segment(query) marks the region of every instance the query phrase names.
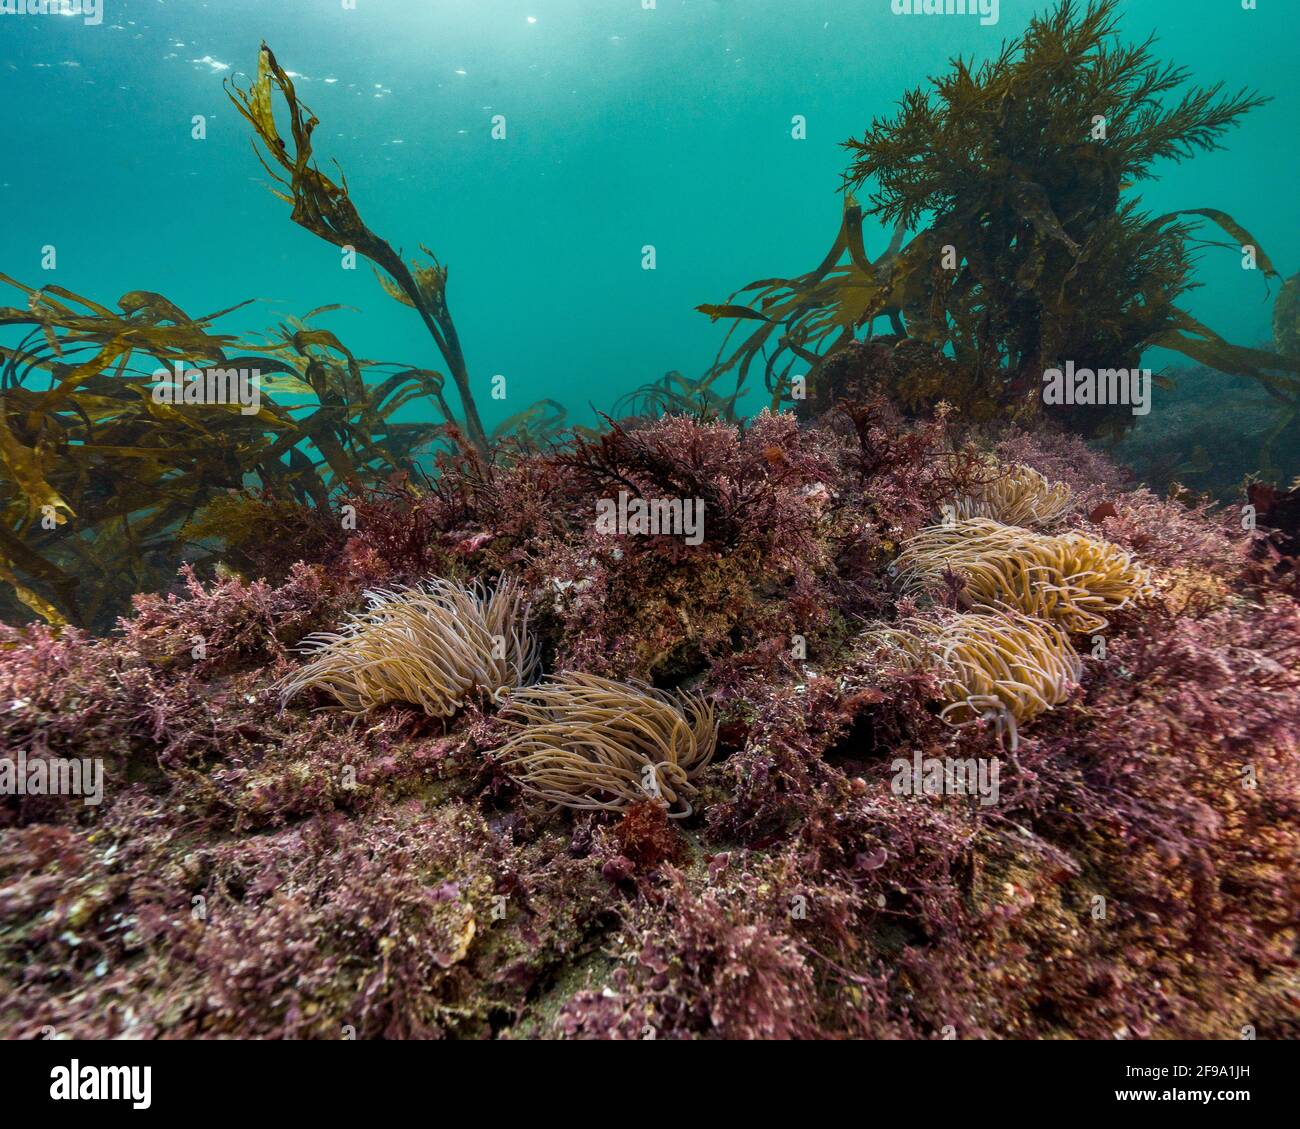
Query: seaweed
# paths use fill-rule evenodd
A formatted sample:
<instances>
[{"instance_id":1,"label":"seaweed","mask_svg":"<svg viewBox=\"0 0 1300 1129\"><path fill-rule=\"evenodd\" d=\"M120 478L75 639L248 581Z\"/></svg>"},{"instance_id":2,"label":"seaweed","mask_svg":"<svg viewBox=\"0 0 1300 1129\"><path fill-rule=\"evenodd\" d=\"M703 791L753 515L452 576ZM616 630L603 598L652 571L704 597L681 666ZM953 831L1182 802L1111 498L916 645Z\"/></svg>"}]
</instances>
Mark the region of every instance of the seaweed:
<instances>
[{"instance_id":1,"label":"seaweed","mask_svg":"<svg viewBox=\"0 0 1300 1129\"><path fill-rule=\"evenodd\" d=\"M1184 220L1115 211L1089 234L1023 191L1025 250L1041 238L1043 272L1025 280L1026 303L999 325L975 317L978 277L957 294L899 234L875 264L862 251L861 209L851 200L831 255L812 275L757 284L759 307L712 307L717 316L764 324L735 354L736 390L672 374L624 402L636 412L683 411L559 435L564 409L546 401L505 422L484 448L462 436L436 372L366 362L308 316L247 342L149 292L130 292L112 309L49 286L0 318L27 335L0 355L0 562L28 607L96 622L105 608L80 598L75 576L129 571L117 588L145 584L189 541L224 540L250 568L287 573L273 581L183 574L182 590L140 597L112 639L42 624L0 628L0 744L46 769L71 756L104 761L108 785L93 805L38 791L0 797L0 1034L69 1037L657 1037L1270 1038L1294 1035L1300 720L1300 488L1250 487L1258 529L1204 503L1158 498L1074 434L1007 425L1017 368L1051 333L1020 322L1064 263L1062 237L1105 258L1141 243L1153 253L1123 284L1181 285ZM406 590L433 571L467 615L482 589L458 589L464 577L511 578L503 613L529 602L545 667L570 671L495 712L472 700L424 717L405 694L370 694L356 717L281 701L293 649L345 618L367 589ZM980 553L979 537L1008 548L1026 578L1040 556L1060 583L1035 592L1109 613L1102 648L1076 653L1064 630L1011 616L956 613L1007 569L952 568ZM260 368L268 377L260 409L157 403L139 358ZM644 499L697 498L710 515L700 543L597 530L592 511L621 491ZM993 760L1002 782L988 807L957 786L911 791L896 776L898 754L931 761ZM790 397L794 362L814 364L816 421L764 411L741 428L729 415L760 356L774 399ZM533 669L532 622L503 660L491 622L474 628L470 666L512 661L510 684ZM1226 363L1255 365L1285 399L1290 370L1183 326ZM617 759L655 760L664 805L606 772ZM1277 353L1296 357L1296 279L1278 298ZM309 173L294 155L304 202L356 215ZM391 413L420 397L438 404L444 424L395 425ZM960 440L934 392L987 413ZM269 52L248 104L266 124L277 70ZM1202 147L1226 116L1212 96L1183 142ZM574 765L572 736L597 730L599 762ZM435 476L409 463L423 442L442 437ZM344 497L357 511L356 535L344 537L329 509ZM891 387L851 387L863 367ZM1053 526L1052 533L1000 527L994 519ZM405 661L410 638L393 636L388 657ZM858 341L880 316L892 333ZM932 526L942 506L963 520Z\"/></svg>"},{"instance_id":2,"label":"seaweed","mask_svg":"<svg viewBox=\"0 0 1300 1129\"><path fill-rule=\"evenodd\" d=\"M1151 38L1133 47L1116 42L1117 0L1063 1L979 68L957 57L948 73L904 95L896 116L876 119L863 137L844 142L854 157L844 177L846 200L840 233L818 268L800 277L752 282L724 304L699 307L714 319L761 322L728 357L722 351L708 378L735 370L740 385L760 355L774 407L801 397L792 377L798 366L815 393L829 361L886 317L895 340L924 342L955 362L957 405L978 418L1013 418L1035 409L1043 369L1073 358L1092 367L1136 368L1143 351L1155 345L1175 350L1225 373L1248 375L1270 390L1286 419L1300 401L1300 357L1231 344L1174 303L1194 285L1193 268L1205 221L1218 225L1240 248L1252 247L1265 280L1280 276L1258 242L1228 214L1204 207L1151 217L1126 193L1162 160L1178 161L1220 146L1222 134L1267 99L1249 90L1225 95L1221 85L1185 89L1188 73L1154 58ZM1131 412L1065 411L1065 425L1085 433L1120 430L1132 423ZM895 227L890 247L874 264L862 249L863 214ZM876 187L865 214L853 193L870 182Z\"/></svg>"},{"instance_id":3,"label":"seaweed","mask_svg":"<svg viewBox=\"0 0 1300 1129\"><path fill-rule=\"evenodd\" d=\"M53 284L36 290L0 274L0 281L25 293L26 306L0 307L0 324L27 331L0 352L0 577L20 605L50 622L106 627L134 592L162 588L189 551L226 556L245 565L273 563L238 530L239 521L300 510L288 523L312 545L339 547L327 520L334 495L358 497L396 474L414 470L419 452L438 439L462 446L464 435L481 456L493 447L535 450L558 437L567 420L563 405L548 399L515 414L486 436L472 396L464 354L446 299L448 271L426 247L427 261L408 264L361 220L341 173L337 184L313 164L311 138L318 121L298 99L291 79L263 43L256 79L246 91L232 85L226 91L263 145L259 158L284 191L272 190L293 206L292 219L315 235L370 259L386 292L419 312L446 364L460 397L463 423L446 400L444 374L424 368L366 361L312 319L340 308L326 305L300 318L289 317L259 341L213 330L213 323L250 302L193 319L161 293L136 289L120 297L116 310ZM259 374L257 404L168 402L153 395L162 370L204 365ZM445 423L393 421L402 406L422 400L432 403ZM291 149L276 126L272 94L277 90L289 112ZM82 576L109 578L88 596L79 591Z\"/></svg>"},{"instance_id":4,"label":"seaweed","mask_svg":"<svg viewBox=\"0 0 1300 1129\"><path fill-rule=\"evenodd\" d=\"M184 555L184 528L211 502L251 490L328 514L333 492L358 490L407 466L416 449L438 439L437 425L392 423L390 416L413 396L440 395L436 374L403 367L376 383L364 379L371 363L357 359L333 333L311 326L311 316L285 325L262 343L213 330L214 321L248 303L192 319L163 295L137 290L121 296L116 311L58 286L33 289L1 274L0 281L23 291L26 307L0 307L0 325L26 328L14 345L0 347L0 573L22 605L49 621L105 626L133 592L163 587ZM199 364L260 373L256 403L175 403L155 395L164 370ZM81 594L81 577L100 578L93 592Z\"/></svg>"},{"instance_id":5,"label":"seaweed","mask_svg":"<svg viewBox=\"0 0 1300 1129\"><path fill-rule=\"evenodd\" d=\"M494 448L508 442L513 443L518 449L535 451L554 441L564 432L567 419L567 409L556 400L548 398L536 402L504 420L493 429L491 443Z\"/></svg>"},{"instance_id":6,"label":"seaweed","mask_svg":"<svg viewBox=\"0 0 1300 1129\"><path fill-rule=\"evenodd\" d=\"M792 369L800 365L808 366L807 382L812 385L826 360L856 338L857 330L881 315L889 315L901 333L897 304L890 302L890 283L899 250L901 229L879 262L872 263L864 249L862 231L863 212L851 194L846 199L841 227L832 246L815 270L793 278L768 278L751 283L732 294L724 305L701 305L697 309L715 321L725 319L733 321L711 369L699 383L699 390L709 392L713 383L734 370L736 387L728 399L733 402L745 387L753 363L762 358L765 387L772 397L773 411L783 403L801 398L793 391ZM762 322L729 355L725 354L742 320ZM764 352L775 334L775 349ZM748 305L737 300L749 294Z\"/></svg>"},{"instance_id":7,"label":"seaweed","mask_svg":"<svg viewBox=\"0 0 1300 1129\"><path fill-rule=\"evenodd\" d=\"M417 310L450 371L460 396L468 437L482 453L488 451L488 440L470 388L468 368L447 301L448 270L426 246L420 246L429 261L407 264L389 243L367 228L349 194L346 177L340 171L338 184L325 175L313 162L312 134L319 121L299 100L291 77L279 64L270 48L264 43L260 47L257 77L246 91L229 82L227 96L253 128L265 151L256 153L267 172L288 191L272 190L280 198L292 205L292 220L328 243L361 254L378 268L376 275L384 290L394 299ZM282 137L274 117L272 91L278 91L290 115L292 150ZM290 175L287 180L267 163L267 157Z\"/></svg>"},{"instance_id":8,"label":"seaweed","mask_svg":"<svg viewBox=\"0 0 1300 1129\"><path fill-rule=\"evenodd\" d=\"M735 424L740 418L735 405L743 392L742 381L726 396L713 392L710 377L691 378L674 369L658 380L645 383L619 399L615 405L615 412L638 417L652 417L665 414L688 415L704 421L717 420Z\"/></svg>"},{"instance_id":9,"label":"seaweed","mask_svg":"<svg viewBox=\"0 0 1300 1129\"><path fill-rule=\"evenodd\" d=\"M0 630L0 743L32 760L103 758L102 805L37 794L0 797L0 1032L17 1037L53 1027L61 1037L270 1037L407 1036L737 1037L1234 1038L1249 1024L1264 1038L1294 1034L1295 865L1300 839L1300 616L1293 597L1298 504L1294 492L1251 491L1261 522L1253 537L1229 514L1154 496L1072 435L993 428L972 457L951 448L943 416L911 424L879 402L801 428L792 414L761 415L747 428L668 417L613 436L611 449L567 463L549 452L486 465L469 444L443 456L433 488L417 497L395 482L376 499L356 538L391 577L430 565L411 550L455 554L464 573L514 576L534 604L547 667L676 686L716 708L717 753L690 782L695 814L682 819L639 793L624 811L539 813L504 759L516 731L507 716L469 704L444 723L394 701L356 719L296 701L281 715L276 687L305 637L339 622L370 584L325 560L300 564L283 584L187 578L182 592L140 598L113 639L39 625ZM987 487L990 455L1071 488L1070 529L1111 542L1155 572L1157 592L1139 613L1114 615L1103 655L1081 650L1082 673L1060 634L1011 681L1007 707L1023 713L1016 750L996 746L996 717L958 728L944 724L944 650L874 654L872 631L960 627L976 645L999 621L921 606L888 571L898 549L943 503ZM737 534L680 556L671 538L599 538L589 518L613 471L650 494L695 475L734 482L755 500L732 510ZM899 792L894 757L999 758L1000 795L986 808L968 794ZM1055 706L1029 711L1028 686Z\"/></svg>"}]
</instances>

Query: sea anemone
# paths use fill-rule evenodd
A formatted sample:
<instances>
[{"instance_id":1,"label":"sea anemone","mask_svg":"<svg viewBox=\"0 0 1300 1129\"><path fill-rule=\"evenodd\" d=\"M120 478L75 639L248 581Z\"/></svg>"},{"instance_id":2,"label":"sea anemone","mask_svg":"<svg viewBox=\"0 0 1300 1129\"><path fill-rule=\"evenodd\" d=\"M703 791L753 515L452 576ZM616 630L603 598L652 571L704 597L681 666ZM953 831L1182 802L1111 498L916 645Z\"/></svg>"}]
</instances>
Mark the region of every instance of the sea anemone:
<instances>
[{"instance_id":1,"label":"sea anemone","mask_svg":"<svg viewBox=\"0 0 1300 1129\"><path fill-rule=\"evenodd\" d=\"M1108 625L1107 615L1153 593L1149 572L1137 566L1129 555L1112 544L1074 531L1059 535L1038 534L984 517L927 527L906 542L894 568L906 591L914 592L952 572L965 581L960 595L968 607L1012 610L1059 623L1069 631L1084 634L1102 630Z\"/></svg>"},{"instance_id":2,"label":"sea anemone","mask_svg":"<svg viewBox=\"0 0 1300 1129\"><path fill-rule=\"evenodd\" d=\"M499 701L504 692L526 685L536 676L539 646L528 630L529 608L517 583L504 578L493 589L477 583L469 587L436 577L419 586L395 591L367 591L368 611L347 621L337 633L317 633L305 639L302 650L316 656L279 685L283 703L309 687L330 693L347 712L360 713L393 702L414 704L432 716L449 717L457 712L471 693L482 692Z\"/></svg>"},{"instance_id":3,"label":"sea anemone","mask_svg":"<svg viewBox=\"0 0 1300 1129\"><path fill-rule=\"evenodd\" d=\"M1082 675L1082 664L1066 633L1055 626L1015 612L988 614L954 614L938 620L913 619L894 627L876 629L868 634L868 644L887 647L905 668L925 670L936 676L945 705L940 716L958 728L984 720L995 722L999 736L1010 733L1012 752L1018 745L1018 725L1064 702Z\"/></svg>"},{"instance_id":4,"label":"sea anemone","mask_svg":"<svg viewBox=\"0 0 1300 1129\"><path fill-rule=\"evenodd\" d=\"M974 488L971 493L958 499L954 508L958 519L989 518L1013 526L1042 526L1056 520L1073 505L1071 488L1064 482L1052 483L1042 474L1030 467L1016 463L1004 468L995 460L989 459L989 468L1000 472L997 477Z\"/></svg>"},{"instance_id":5,"label":"sea anemone","mask_svg":"<svg viewBox=\"0 0 1300 1129\"><path fill-rule=\"evenodd\" d=\"M715 748L717 728L712 704L701 695L661 692L641 683L626 684L589 674L567 673L512 694L502 715L517 731L499 751L501 761L527 794L556 808L587 810L619 810L648 797L664 802L672 819L692 814L693 777L710 762Z\"/></svg>"}]
</instances>

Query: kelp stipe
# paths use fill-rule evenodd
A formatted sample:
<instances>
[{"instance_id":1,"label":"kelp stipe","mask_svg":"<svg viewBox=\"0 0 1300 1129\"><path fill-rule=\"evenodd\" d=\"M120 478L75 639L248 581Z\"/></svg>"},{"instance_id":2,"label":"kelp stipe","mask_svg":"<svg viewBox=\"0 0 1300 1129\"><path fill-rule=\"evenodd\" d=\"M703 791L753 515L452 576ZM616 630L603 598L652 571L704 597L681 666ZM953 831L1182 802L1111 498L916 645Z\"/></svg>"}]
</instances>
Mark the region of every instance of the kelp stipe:
<instances>
[{"instance_id":1,"label":"kelp stipe","mask_svg":"<svg viewBox=\"0 0 1300 1129\"><path fill-rule=\"evenodd\" d=\"M258 155L265 169L287 191L273 190L277 196L292 205L292 220L330 244L359 253L374 264L379 282L391 297L418 312L448 367L459 394L466 433L480 453L487 454L489 442L472 392L468 367L447 299L448 270L424 244L419 245L428 261L407 264L389 243L367 228L350 196L345 175L336 183L319 170L313 160L312 135L319 121L298 98L292 78L280 65L265 42L260 48L257 78L246 91L231 82L227 87L228 97L253 128L264 149ZM552 401L545 401L518 414L495 431L493 440L518 429L536 438L539 424L543 433L550 434L562 424L564 409ZM278 91L290 116L290 148L275 122L272 94ZM443 400L437 403L449 423L458 424ZM268 164L268 158L289 176L287 180Z\"/></svg>"}]
</instances>

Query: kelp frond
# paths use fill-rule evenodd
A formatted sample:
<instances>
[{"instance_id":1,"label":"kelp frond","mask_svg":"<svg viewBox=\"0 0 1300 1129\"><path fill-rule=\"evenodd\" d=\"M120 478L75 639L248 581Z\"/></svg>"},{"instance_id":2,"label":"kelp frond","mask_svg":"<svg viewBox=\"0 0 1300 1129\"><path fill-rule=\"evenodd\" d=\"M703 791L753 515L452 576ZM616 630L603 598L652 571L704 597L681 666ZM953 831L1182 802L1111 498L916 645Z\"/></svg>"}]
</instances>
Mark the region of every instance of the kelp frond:
<instances>
[{"instance_id":1,"label":"kelp frond","mask_svg":"<svg viewBox=\"0 0 1300 1129\"><path fill-rule=\"evenodd\" d=\"M162 294L138 290L122 295L114 309L55 285L35 289L0 274L0 283L22 292L22 305L0 307L0 324L22 333L13 344L0 345L0 576L23 603L50 621L105 627L135 591L165 586L181 558L181 528L208 504L230 491L252 490L328 510L331 492L358 489L407 467L416 450L436 440L440 429L433 423L394 423L391 417L410 397L439 393L433 375L408 368L369 381L372 365L355 357L335 335L312 324L311 317L291 323L267 340L255 341L215 330L214 323L240 306L193 318ZM191 401L154 395L176 368L257 374L258 397L251 403ZM93 593L80 593L79 576L103 577Z\"/></svg>"},{"instance_id":2,"label":"kelp frond","mask_svg":"<svg viewBox=\"0 0 1300 1129\"><path fill-rule=\"evenodd\" d=\"M525 409L510 416L495 427L490 438L494 448L509 441L516 450L534 452L545 448L557 441L565 433L567 418L567 409L557 401L549 398L535 402Z\"/></svg>"},{"instance_id":3,"label":"kelp frond","mask_svg":"<svg viewBox=\"0 0 1300 1129\"><path fill-rule=\"evenodd\" d=\"M318 168L313 160L312 135L319 121L299 100L291 77L279 64L269 47L263 42L259 54L257 77L246 91L231 82L226 89L229 97L263 143L262 164L284 190L275 193L293 206L292 220L322 239L341 248L351 248L381 269L379 280L388 294L417 311L447 364L459 393L468 435L481 452L487 452L487 439L470 387L468 369L447 302L448 271L426 247L421 247L429 261L407 264L391 246L367 227L350 197L345 176L336 183ZM290 142L285 141L275 120L273 92L279 93L289 114ZM287 178L271 166L278 165Z\"/></svg>"},{"instance_id":4,"label":"kelp frond","mask_svg":"<svg viewBox=\"0 0 1300 1129\"><path fill-rule=\"evenodd\" d=\"M735 406L742 390L739 386L727 395L720 395L712 390L710 376L694 379L672 370L657 381L646 383L620 398L615 405L615 414L642 417L655 417L668 414L689 416L706 422L717 420L734 424L740 420Z\"/></svg>"},{"instance_id":5,"label":"kelp frond","mask_svg":"<svg viewBox=\"0 0 1300 1129\"><path fill-rule=\"evenodd\" d=\"M335 632L312 635L302 647L313 659L283 681L280 687L282 703L311 688L330 694L346 712L358 714L395 702L416 705L432 716L450 717L461 709L471 694L482 693L499 702L503 694L534 679L539 661L538 643L528 628L529 608L517 583L504 578L493 588L436 578L412 589L368 592L369 608Z\"/></svg>"},{"instance_id":6,"label":"kelp frond","mask_svg":"<svg viewBox=\"0 0 1300 1129\"><path fill-rule=\"evenodd\" d=\"M710 762L715 749L717 728L712 704L696 694L668 694L639 683L627 684L588 674L568 673L511 695L503 717L516 731L498 753L498 758L527 795L554 808L586 810L618 810L647 798L663 802L674 819L691 815L697 774Z\"/></svg>"},{"instance_id":7,"label":"kelp frond","mask_svg":"<svg viewBox=\"0 0 1300 1129\"><path fill-rule=\"evenodd\" d=\"M772 397L773 410L796 396L794 378L801 375L810 386L827 359L855 338L857 331L881 316L897 317L901 296L896 284L901 277L898 255L903 232L899 228L888 250L874 263L866 256L862 232L862 209L851 195L845 201L840 229L832 246L816 269L797 277L764 279L745 286L720 305L708 304L697 307L714 321L733 321L714 364L698 386L706 390L728 373L735 373L735 388L729 395L732 402L742 391L756 362L761 361L765 387ZM760 323L728 354L732 338L744 321Z\"/></svg>"}]
</instances>

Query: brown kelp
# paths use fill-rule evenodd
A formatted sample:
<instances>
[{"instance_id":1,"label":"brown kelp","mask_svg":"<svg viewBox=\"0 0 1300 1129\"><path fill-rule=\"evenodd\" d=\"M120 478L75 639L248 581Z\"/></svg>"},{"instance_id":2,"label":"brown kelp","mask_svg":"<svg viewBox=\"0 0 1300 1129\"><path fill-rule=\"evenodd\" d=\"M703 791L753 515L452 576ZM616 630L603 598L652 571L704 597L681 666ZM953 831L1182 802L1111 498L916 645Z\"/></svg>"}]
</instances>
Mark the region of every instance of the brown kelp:
<instances>
[{"instance_id":1,"label":"brown kelp","mask_svg":"<svg viewBox=\"0 0 1300 1129\"><path fill-rule=\"evenodd\" d=\"M0 749L51 772L67 757L105 765L103 801L0 789L0 1036L90 1038L738 1038L1203 1039L1295 1037L1300 835L1300 491L1251 487L1257 529L1186 496L1158 497L1075 435L1006 425L992 409L961 436L948 406L929 411L916 388L980 392L977 370L922 341L847 343L831 359L879 358L897 380L808 420L772 411L740 424L725 417L735 400L689 380L663 385L689 411L554 437L555 405L517 418L514 444L451 443L430 475L396 472L428 432L391 427L365 361L295 321L252 350L161 304L127 297L120 313L96 311L86 375L31 330L45 417L88 440L153 394L100 350L182 332L211 364L264 356L269 374L315 393L274 390L266 420L210 405L140 432L175 463L200 427L227 440L232 488L181 526L196 537L239 521L262 522L302 558L271 580L186 572L180 590L141 596L109 637L45 623L0 627ZM23 431L33 392L19 379L2 414L12 513L81 519L96 498L45 456L54 423ZM592 516L616 495L700 498L707 513L700 540L597 530ZM999 788L974 803L952 774L935 791L901 788L896 758L993 763ZM293 657L305 636L337 624L371 592L380 606L324 642L319 685L346 709L317 709L328 696L282 695L313 668ZM398 373L388 397L436 395L442 378ZM1069 635L1110 622L1086 669ZM345 490L357 528L318 520ZM529 687L539 648L566 674ZM56 322L46 307L76 304L51 287L27 299ZM464 708L478 690L507 699L503 710ZM287 431L300 412L330 429Z\"/></svg>"},{"instance_id":2,"label":"brown kelp","mask_svg":"<svg viewBox=\"0 0 1300 1129\"><path fill-rule=\"evenodd\" d=\"M827 359L854 339L860 325L869 325L875 313L868 314L893 270L903 233L900 228L886 253L875 264L868 258L863 245L861 208L851 196L846 201L840 232L816 269L795 278L772 278L751 283L732 295L725 304L704 304L698 309L715 320L730 320L734 322L702 386L707 389L729 373L735 372L734 398L745 388L753 364L761 360L765 386L775 406L795 399L792 377L798 372L811 384ZM742 322L760 322L728 356L727 348ZM889 312L881 302L879 312Z\"/></svg>"},{"instance_id":3,"label":"brown kelp","mask_svg":"<svg viewBox=\"0 0 1300 1129\"><path fill-rule=\"evenodd\" d=\"M415 466L415 455L441 437L457 444L463 431L481 455L490 447L472 397L464 355L446 300L447 271L430 252L428 262L409 265L362 221L343 181L338 185L314 166L311 136L318 120L298 101L292 80L263 45L256 79L246 91L232 86L227 93L263 143L263 161L293 206L293 220L326 240L370 258L387 293L418 311L443 357L460 397L462 421L445 398L445 376L431 370L362 360L313 319L339 307L322 307L255 340L217 332L211 323L243 305L193 319L160 293L131 291L113 309L54 285L33 289L0 275L26 295L26 307L0 307L0 325L28 329L15 345L0 347L0 573L11 602L51 621L106 626L134 592L162 587L190 547L187 537L205 537L198 552L218 555L236 509L225 496L236 493L251 501L239 513L310 500L320 515L328 514L331 496L363 491ZM199 370L206 376L255 371L260 387L257 405L157 398L158 369ZM564 406L548 399L498 424L489 441L497 448L533 449L552 440L564 426ZM398 423L391 418L401 407L423 399L444 422ZM277 131L272 100L277 91L289 111L291 148ZM79 575L113 577L90 594L78 592ZM221 513L203 513L215 501Z\"/></svg>"},{"instance_id":4,"label":"brown kelp","mask_svg":"<svg viewBox=\"0 0 1300 1129\"><path fill-rule=\"evenodd\" d=\"M616 414L651 417L666 414L687 415L706 420L719 419L728 422L737 422L739 418L736 404L743 390L743 381L739 381L731 393L723 395L714 392L709 377L691 378L677 371L671 371L657 381L649 382L620 398L615 405Z\"/></svg>"},{"instance_id":5,"label":"brown kelp","mask_svg":"<svg viewBox=\"0 0 1300 1129\"><path fill-rule=\"evenodd\" d=\"M741 384L760 354L773 405L813 395L830 359L887 318L886 349L923 344L945 359L943 388L934 390L976 420L1037 411L1043 371L1071 359L1094 368L1136 369L1143 350L1162 345L1222 371L1250 375L1292 412L1300 395L1300 357L1232 345L1175 304L1193 284L1193 249L1207 245L1184 216L1217 224L1242 249L1252 249L1265 279L1279 275L1255 239L1229 215L1207 207L1151 216L1126 192L1164 160L1180 160L1219 146L1223 133L1266 100L1248 90L1229 96L1220 86L1187 88L1187 71L1157 61L1150 40L1133 47L1117 42L1117 0L1063 1L977 69L959 58L929 89L910 90L895 117L876 119L863 137L845 142L854 157L844 181L852 192L874 183L868 214L896 229L890 247L873 263L862 246L863 208L849 194L839 235L822 263L807 275L751 283L723 305L699 307L713 318L758 324L729 355L725 344L709 379L734 371ZM1131 424L1128 412L1061 410L1065 424L1084 433ZM902 403L914 401L916 376L909 365L889 390ZM928 226L903 240L925 216ZM814 387L799 390L796 376Z\"/></svg>"},{"instance_id":6,"label":"brown kelp","mask_svg":"<svg viewBox=\"0 0 1300 1129\"><path fill-rule=\"evenodd\" d=\"M390 244L367 227L349 193L345 175L336 183L314 163L312 135L319 121L299 99L291 76L282 68L265 42L259 52L257 77L246 90L229 83L227 92L233 104L251 125L263 146L258 158L280 188L272 191L292 206L292 220L329 243L361 255L374 264L379 282L391 297L417 311L445 361L459 395L467 435L482 454L490 447L473 395L467 363L447 300L448 270L426 246L420 244L427 261L406 263ZM494 440L522 425L526 436L551 435L562 423L564 408L545 400L496 430ZM291 120L288 141L281 133L274 116L274 93L278 93Z\"/></svg>"},{"instance_id":7,"label":"brown kelp","mask_svg":"<svg viewBox=\"0 0 1300 1129\"><path fill-rule=\"evenodd\" d=\"M334 334L311 323L320 310L258 342L217 331L212 324L230 309L192 318L162 295L136 290L120 297L116 310L57 286L33 289L0 274L0 281L23 292L25 304L0 308L0 325L26 330L14 344L0 348L0 575L26 607L52 621L104 625L132 592L164 586L182 558L182 527L212 501L250 488L328 513L330 494L376 482L409 465L413 453L439 438L434 424L394 423L391 415L413 398L442 396L437 374L409 368L385 369L355 357ZM256 399L186 397L198 382L177 380L177 371L221 378L233 387L242 374L255 374ZM94 590L81 591L80 577L98 577Z\"/></svg>"}]
</instances>

